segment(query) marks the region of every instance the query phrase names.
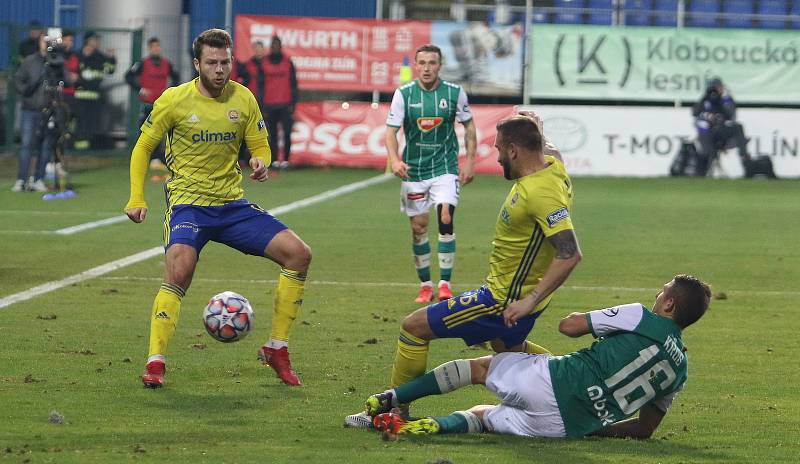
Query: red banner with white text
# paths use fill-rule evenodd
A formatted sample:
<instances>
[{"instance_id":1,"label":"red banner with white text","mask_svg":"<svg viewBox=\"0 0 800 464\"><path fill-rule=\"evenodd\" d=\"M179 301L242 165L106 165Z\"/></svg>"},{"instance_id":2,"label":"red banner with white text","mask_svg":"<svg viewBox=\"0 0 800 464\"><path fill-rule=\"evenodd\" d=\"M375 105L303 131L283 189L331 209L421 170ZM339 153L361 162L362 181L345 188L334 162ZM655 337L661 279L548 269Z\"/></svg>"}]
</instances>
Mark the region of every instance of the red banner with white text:
<instances>
[{"instance_id":1,"label":"red banner with white text","mask_svg":"<svg viewBox=\"0 0 800 464\"><path fill-rule=\"evenodd\" d=\"M293 163L321 166L366 167L382 169L386 167L387 159L384 137L389 104L372 105L368 103L346 103L328 101L309 103L299 103L294 114L295 122L292 138L292 148L291 159ZM497 174L503 172L497 161L497 153L494 147L496 122L517 112L514 105L470 105L477 131L476 172ZM463 125L456 123L456 133L459 139L460 157L465 157ZM402 129L399 134L401 150L404 145Z\"/></svg>"},{"instance_id":2,"label":"red banner with white text","mask_svg":"<svg viewBox=\"0 0 800 464\"><path fill-rule=\"evenodd\" d=\"M281 38L283 51L291 58L295 66L299 88L304 89L368 91L377 90L391 93L398 85L400 69L405 59L413 61L414 52L418 46L431 42L431 27L429 21L381 21L361 19L346 19L237 15L235 22L235 59L243 63L252 56L252 43L260 41L269 49L271 38L276 35Z\"/></svg>"}]
</instances>

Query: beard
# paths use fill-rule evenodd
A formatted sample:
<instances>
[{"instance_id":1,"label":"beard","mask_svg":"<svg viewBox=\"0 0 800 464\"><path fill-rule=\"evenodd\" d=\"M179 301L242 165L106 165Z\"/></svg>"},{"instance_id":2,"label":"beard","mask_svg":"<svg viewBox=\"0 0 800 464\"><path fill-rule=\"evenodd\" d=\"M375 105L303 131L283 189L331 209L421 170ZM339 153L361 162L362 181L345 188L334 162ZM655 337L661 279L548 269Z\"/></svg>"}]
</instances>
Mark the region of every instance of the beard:
<instances>
[{"instance_id":1,"label":"beard","mask_svg":"<svg viewBox=\"0 0 800 464\"><path fill-rule=\"evenodd\" d=\"M511 168L510 163L507 159L503 159L501 163L503 170L503 175L506 180L512 180L513 178L511 172Z\"/></svg>"},{"instance_id":2,"label":"beard","mask_svg":"<svg viewBox=\"0 0 800 464\"><path fill-rule=\"evenodd\" d=\"M205 88L210 91L217 91L221 92L221 91L225 86L229 80L230 75L225 79L222 85L217 85L213 78L209 78L204 75L201 72L199 76L201 81L201 82Z\"/></svg>"}]
</instances>

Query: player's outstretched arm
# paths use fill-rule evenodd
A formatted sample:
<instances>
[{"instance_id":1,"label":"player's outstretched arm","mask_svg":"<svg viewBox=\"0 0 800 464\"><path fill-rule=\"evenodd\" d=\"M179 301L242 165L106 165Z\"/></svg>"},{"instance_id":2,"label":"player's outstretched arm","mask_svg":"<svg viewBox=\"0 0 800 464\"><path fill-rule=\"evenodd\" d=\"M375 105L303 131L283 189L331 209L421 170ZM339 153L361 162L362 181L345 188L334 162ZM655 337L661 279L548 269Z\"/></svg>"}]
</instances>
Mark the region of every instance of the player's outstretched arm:
<instances>
[{"instance_id":1,"label":"player's outstretched arm","mask_svg":"<svg viewBox=\"0 0 800 464\"><path fill-rule=\"evenodd\" d=\"M651 404L646 404L640 409L638 417L618 422L595 432L591 435L604 437L619 438L647 439L651 437L666 414Z\"/></svg>"},{"instance_id":2,"label":"player's outstretched arm","mask_svg":"<svg viewBox=\"0 0 800 464\"><path fill-rule=\"evenodd\" d=\"M160 142L160 140L155 140L142 132L139 137L131 155L130 170L130 194L128 202L124 209L127 216L135 223L140 223L145 220L147 211L147 204L144 198L144 186L150 155Z\"/></svg>"},{"instance_id":3,"label":"player's outstretched arm","mask_svg":"<svg viewBox=\"0 0 800 464\"><path fill-rule=\"evenodd\" d=\"M555 256L541 280L534 291L526 297L508 305L503 313L505 323L509 327L515 325L518 319L532 313L537 304L557 289L567 278L580 261L582 256L574 230L568 229L556 233L548 238L555 249Z\"/></svg>"},{"instance_id":4,"label":"player's outstretched arm","mask_svg":"<svg viewBox=\"0 0 800 464\"><path fill-rule=\"evenodd\" d=\"M559 331L563 334L575 338L591 333L590 329L587 314L578 312L574 312L560 320Z\"/></svg>"}]
</instances>

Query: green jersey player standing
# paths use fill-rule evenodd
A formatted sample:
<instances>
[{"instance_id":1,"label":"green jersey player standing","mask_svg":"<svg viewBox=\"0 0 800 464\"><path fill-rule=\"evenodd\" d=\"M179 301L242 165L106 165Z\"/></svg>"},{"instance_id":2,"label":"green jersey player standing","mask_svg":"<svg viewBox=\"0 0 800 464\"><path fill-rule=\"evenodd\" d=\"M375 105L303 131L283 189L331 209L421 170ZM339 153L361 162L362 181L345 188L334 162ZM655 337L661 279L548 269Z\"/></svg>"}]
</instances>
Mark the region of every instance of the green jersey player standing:
<instances>
[{"instance_id":1,"label":"green jersey player standing","mask_svg":"<svg viewBox=\"0 0 800 464\"><path fill-rule=\"evenodd\" d=\"M472 181L477 143L475 127L465 91L458 85L439 79L442 60L441 50L435 45L428 44L417 48L415 56L415 67L419 78L395 90L387 122L386 141L389 163L393 174L401 178L401 209L410 219L414 260L421 287L416 302L425 303L433 300L433 285L430 274L430 246L428 240L429 209L436 206L439 232L438 251L440 278L438 286L439 301L452 298L450 283L456 248L453 221L454 212L458 203L460 187ZM455 131L456 120L465 126L466 161L459 174L458 158L459 146ZM398 132L402 126L407 142L401 158L399 153Z\"/></svg>"},{"instance_id":2,"label":"green jersey player standing","mask_svg":"<svg viewBox=\"0 0 800 464\"><path fill-rule=\"evenodd\" d=\"M508 352L476 359L451 361L408 383L368 398L365 411L374 417L373 423L377 429L393 434L402 433L414 434L487 432L540 437L581 437L589 435L613 437L649 438L659 425L676 395L683 387L687 377L688 358L681 331L700 319L708 308L711 292L707 284L692 276L677 275L658 293L652 312L637 302L584 313L572 313L560 322L559 329L565 335L576 337L591 333L597 340L591 347L563 356L536 355ZM385 411L425 396L446 393L469 384L483 384L501 400L501 405L478 406L446 416L407 421L398 414ZM638 418L627 419L638 411Z\"/></svg>"}]
</instances>

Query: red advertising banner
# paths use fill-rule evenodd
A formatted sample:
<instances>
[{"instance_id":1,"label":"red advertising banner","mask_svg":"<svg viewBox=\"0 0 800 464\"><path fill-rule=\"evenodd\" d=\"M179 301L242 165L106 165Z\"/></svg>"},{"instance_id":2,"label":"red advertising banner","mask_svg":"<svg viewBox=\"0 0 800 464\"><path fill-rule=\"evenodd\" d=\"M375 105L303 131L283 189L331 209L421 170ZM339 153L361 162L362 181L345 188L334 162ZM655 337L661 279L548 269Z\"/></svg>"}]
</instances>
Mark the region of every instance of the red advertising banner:
<instances>
[{"instance_id":1,"label":"red advertising banner","mask_svg":"<svg viewBox=\"0 0 800 464\"><path fill-rule=\"evenodd\" d=\"M298 103L295 113L295 123L292 135L292 151L291 158L294 163L320 166L367 167L382 169L386 167L387 159L384 137L386 128L385 124L390 104L372 105L368 103L347 103L327 101L311 103ZM480 173L502 174L502 169L497 162L497 152L494 146L496 133L495 126L499 120L516 114L516 107L511 105L470 105L476 123L477 139L476 171ZM465 157L462 124L456 124L456 131L460 146L459 157ZM400 141L401 150L405 140Z\"/></svg>"},{"instance_id":2,"label":"red advertising banner","mask_svg":"<svg viewBox=\"0 0 800 464\"><path fill-rule=\"evenodd\" d=\"M235 59L242 63L252 57L252 42L261 41L268 47L273 36L281 37L283 51L291 57L296 69L299 87L303 89L309 89L392 92L397 86L401 67L405 58L412 63L414 52L418 46L431 42L431 24L426 21L379 21L374 20L238 15L235 22Z\"/></svg>"}]
</instances>

